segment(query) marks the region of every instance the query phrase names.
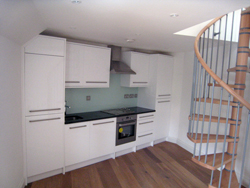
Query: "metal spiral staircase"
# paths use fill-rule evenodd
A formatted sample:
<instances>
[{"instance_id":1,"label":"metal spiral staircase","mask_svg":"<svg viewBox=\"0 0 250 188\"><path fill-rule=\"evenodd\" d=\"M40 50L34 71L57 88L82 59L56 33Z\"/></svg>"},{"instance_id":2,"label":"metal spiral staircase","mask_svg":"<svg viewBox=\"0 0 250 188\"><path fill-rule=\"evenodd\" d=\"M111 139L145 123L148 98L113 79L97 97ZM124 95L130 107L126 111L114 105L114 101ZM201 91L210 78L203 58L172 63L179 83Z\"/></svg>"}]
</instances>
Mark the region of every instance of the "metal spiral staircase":
<instances>
[{"instance_id":1,"label":"metal spiral staircase","mask_svg":"<svg viewBox=\"0 0 250 188\"><path fill-rule=\"evenodd\" d=\"M249 131L250 117L250 104L244 98L246 75L250 72L247 65L250 52L249 48L250 30L250 10L249 8L244 11L234 12L215 19L206 26L198 35L195 41L195 57L193 73L193 83L189 122L189 126L187 136L194 144L193 161L198 164L206 168L211 170L211 179L208 188L220 187L231 188L242 187L243 184L250 188L250 182L243 182L245 174L250 174L250 172L246 172L245 164L250 164L246 158L250 153L247 147ZM240 28L235 24L237 20L240 24ZM245 93L247 97L250 93Z\"/></svg>"}]
</instances>

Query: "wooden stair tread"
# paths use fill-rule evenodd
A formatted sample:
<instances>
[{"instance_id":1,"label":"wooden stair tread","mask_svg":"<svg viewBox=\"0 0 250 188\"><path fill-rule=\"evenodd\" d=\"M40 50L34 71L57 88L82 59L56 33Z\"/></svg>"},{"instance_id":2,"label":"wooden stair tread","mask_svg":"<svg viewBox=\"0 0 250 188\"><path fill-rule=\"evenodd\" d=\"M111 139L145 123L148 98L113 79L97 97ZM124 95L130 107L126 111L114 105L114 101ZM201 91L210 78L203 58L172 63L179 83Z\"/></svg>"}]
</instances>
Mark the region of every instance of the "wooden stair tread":
<instances>
[{"instance_id":1,"label":"wooden stair tread","mask_svg":"<svg viewBox=\"0 0 250 188\"><path fill-rule=\"evenodd\" d=\"M200 158L200 160L198 160L198 156L192 158L192 161L199 165L211 170L215 170L220 167L221 167L222 153L217 153L216 156L215 160L215 164L213 167L213 164L214 154L207 155L207 163L205 163L205 155L202 155ZM224 160L223 165L224 165L232 161L232 156L226 153L224 153ZM233 157L236 158L236 157L237 156Z\"/></svg>"},{"instance_id":2,"label":"wooden stair tread","mask_svg":"<svg viewBox=\"0 0 250 188\"><path fill-rule=\"evenodd\" d=\"M213 104L220 104L220 99L213 99ZM230 104L230 106L238 106L238 103L231 101ZM222 105L228 105L228 101L226 100L222 100ZM212 101L212 99L211 98L207 98L206 101L206 103L211 103ZM205 102L205 98L201 98L201 102ZM199 101L199 98L196 98L196 101Z\"/></svg>"},{"instance_id":3,"label":"wooden stair tread","mask_svg":"<svg viewBox=\"0 0 250 188\"><path fill-rule=\"evenodd\" d=\"M211 116L211 122L218 122L218 117L216 116ZM210 117L209 115L205 115L204 120L205 122L209 122L210 118ZM220 123L226 123L226 118L222 117L220 117ZM228 119L228 123L231 124L236 124L236 120L234 120ZM199 116L199 121L203 121L203 116L201 113ZM195 114L195 120L197 120L198 116L198 114ZM189 115L189 120L191 120L191 118ZM240 121L237 123L239 124L242 122Z\"/></svg>"},{"instance_id":4,"label":"wooden stair tread","mask_svg":"<svg viewBox=\"0 0 250 188\"><path fill-rule=\"evenodd\" d=\"M228 188L229 182L230 172L224 169L222 172L221 186L219 187L224 188ZM239 186L238 180L235 172L232 172L231 186L229 187L234 188L238 188ZM219 175L218 177L214 177L212 185L209 185L209 188L217 188L219 185Z\"/></svg>"},{"instance_id":5,"label":"wooden stair tread","mask_svg":"<svg viewBox=\"0 0 250 188\"><path fill-rule=\"evenodd\" d=\"M244 89L247 87L244 85L239 85L227 84L230 88L239 89ZM221 85L219 84L214 84L215 87L221 87ZM213 86L213 83L208 83L208 86Z\"/></svg>"},{"instance_id":6,"label":"wooden stair tread","mask_svg":"<svg viewBox=\"0 0 250 188\"><path fill-rule=\"evenodd\" d=\"M188 132L187 134L187 137L194 143L200 143L201 141L201 133L197 133L197 139L195 139L196 135L194 132L193 137L192 137L190 133L190 136ZM215 143L216 141L216 134L210 134L209 139L209 143ZM207 143L208 134L203 134L202 143ZM224 135L218 135L218 138L217 142L224 142ZM230 138L228 135L226 138L226 142L234 142L234 138ZM239 141L238 137L236 140L237 141Z\"/></svg>"}]
</instances>

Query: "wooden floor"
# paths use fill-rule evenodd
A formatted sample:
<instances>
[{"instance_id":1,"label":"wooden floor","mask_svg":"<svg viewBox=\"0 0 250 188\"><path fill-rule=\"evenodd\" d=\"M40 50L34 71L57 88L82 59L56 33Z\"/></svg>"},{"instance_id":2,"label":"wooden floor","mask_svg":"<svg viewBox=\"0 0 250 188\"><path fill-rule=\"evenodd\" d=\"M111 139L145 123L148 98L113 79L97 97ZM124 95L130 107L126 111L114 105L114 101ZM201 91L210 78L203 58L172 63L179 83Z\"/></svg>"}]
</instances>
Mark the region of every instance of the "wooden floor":
<instances>
[{"instance_id":1,"label":"wooden floor","mask_svg":"<svg viewBox=\"0 0 250 188\"><path fill-rule=\"evenodd\" d=\"M210 175L211 171L203 168L197 165L191 161L192 154L175 144L167 142L163 142L154 146L139 150L135 153L131 153L118 157L115 159L111 159L85 167L69 172L64 175L61 174L28 184L27 188L90 188L131 188L141 188L139 187L148 188L160 188L164 187L169 188L207 188L210 180Z\"/></svg>"}]
</instances>

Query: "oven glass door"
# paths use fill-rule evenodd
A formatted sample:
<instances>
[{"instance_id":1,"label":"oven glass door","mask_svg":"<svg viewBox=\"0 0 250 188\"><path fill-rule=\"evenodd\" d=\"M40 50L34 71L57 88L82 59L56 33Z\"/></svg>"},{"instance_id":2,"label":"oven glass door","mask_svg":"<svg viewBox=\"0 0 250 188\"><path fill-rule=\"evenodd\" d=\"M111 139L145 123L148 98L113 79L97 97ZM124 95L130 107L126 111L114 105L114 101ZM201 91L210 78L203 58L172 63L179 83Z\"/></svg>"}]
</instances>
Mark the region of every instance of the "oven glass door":
<instances>
[{"instance_id":1,"label":"oven glass door","mask_svg":"<svg viewBox=\"0 0 250 188\"><path fill-rule=\"evenodd\" d=\"M134 121L128 121L120 123L117 124L117 131L116 136L117 134L116 145L118 145L123 144L128 142L135 141L136 137L136 120L132 120Z\"/></svg>"}]
</instances>

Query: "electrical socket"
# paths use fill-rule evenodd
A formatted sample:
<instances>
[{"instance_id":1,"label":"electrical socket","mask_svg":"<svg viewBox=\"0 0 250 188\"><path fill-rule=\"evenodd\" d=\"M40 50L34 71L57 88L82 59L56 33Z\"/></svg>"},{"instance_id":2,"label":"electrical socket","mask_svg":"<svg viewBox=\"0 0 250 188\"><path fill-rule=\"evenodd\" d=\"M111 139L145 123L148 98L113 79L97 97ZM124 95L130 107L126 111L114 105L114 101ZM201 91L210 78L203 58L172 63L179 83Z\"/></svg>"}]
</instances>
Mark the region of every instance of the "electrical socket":
<instances>
[{"instance_id":1,"label":"electrical socket","mask_svg":"<svg viewBox=\"0 0 250 188\"><path fill-rule=\"evenodd\" d=\"M89 101L91 100L91 96L86 96L86 100Z\"/></svg>"},{"instance_id":2,"label":"electrical socket","mask_svg":"<svg viewBox=\"0 0 250 188\"><path fill-rule=\"evenodd\" d=\"M134 94L134 98L137 98L137 94Z\"/></svg>"},{"instance_id":3,"label":"electrical socket","mask_svg":"<svg viewBox=\"0 0 250 188\"><path fill-rule=\"evenodd\" d=\"M129 94L124 94L124 98L126 99L129 98Z\"/></svg>"},{"instance_id":4,"label":"electrical socket","mask_svg":"<svg viewBox=\"0 0 250 188\"><path fill-rule=\"evenodd\" d=\"M134 98L134 94L130 94L129 97L130 98Z\"/></svg>"}]
</instances>

